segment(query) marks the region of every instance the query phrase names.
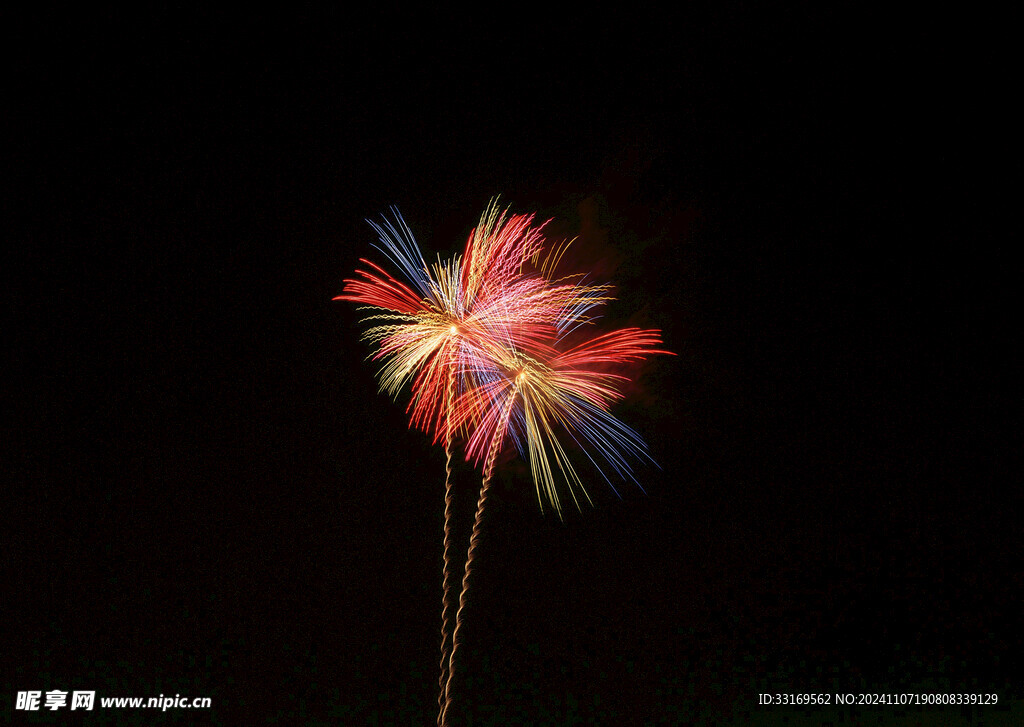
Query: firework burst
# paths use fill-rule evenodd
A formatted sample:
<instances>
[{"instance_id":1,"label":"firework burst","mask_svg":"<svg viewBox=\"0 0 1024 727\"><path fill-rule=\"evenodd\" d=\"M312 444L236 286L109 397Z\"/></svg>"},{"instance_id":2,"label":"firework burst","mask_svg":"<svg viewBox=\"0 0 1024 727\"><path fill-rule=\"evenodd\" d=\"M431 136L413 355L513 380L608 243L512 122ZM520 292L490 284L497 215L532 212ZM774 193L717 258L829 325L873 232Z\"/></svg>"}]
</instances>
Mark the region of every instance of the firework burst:
<instances>
[{"instance_id":1,"label":"firework burst","mask_svg":"<svg viewBox=\"0 0 1024 727\"><path fill-rule=\"evenodd\" d=\"M544 276L552 258L541 260L543 245L541 226L533 227L534 215L509 215L492 201L469 237L463 255L428 267L409 229L396 209L392 210L395 222L371 223L381 239L378 249L404 273L408 283L401 282L371 261L360 259L369 270L357 270L358 279L346 279L343 294L334 298L362 304L369 312L362 319L371 325L362 337L376 349L370 358L384 363L377 374L382 392L396 399L408 384L412 394L408 410L411 425L433 434L435 443L448 434L453 420L448 416L447 388L453 376L458 390L464 393L474 387L473 373L511 355L543 356L553 340L570 328L587 320L587 311L607 300L608 286L583 284L571 277L555 282ZM538 272L528 269L539 264Z\"/></svg>"},{"instance_id":2,"label":"firework burst","mask_svg":"<svg viewBox=\"0 0 1024 727\"><path fill-rule=\"evenodd\" d=\"M476 385L462 394L452 408L455 425L473 422L466 444L466 457L480 464L495 454L490 450L509 440L528 463L542 511L546 502L561 516L560 490L567 490L579 508L578 493L591 500L561 441L566 437L576 444L613 490L615 485L605 472L609 469L623 479L636 481L630 461L634 458L651 461L641 437L610 413L610 406L623 397L622 386L628 378L604 371L610 365L619 365L668 352L657 348L661 343L659 331L629 328L590 339L561 352L557 340L542 357L511 353L503 359L479 360L473 375ZM555 474L561 473L561 488Z\"/></svg>"},{"instance_id":3,"label":"firework burst","mask_svg":"<svg viewBox=\"0 0 1024 727\"><path fill-rule=\"evenodd\" d=\"M586 283L581 275L554 276L568 242L544 253L543 225L534 226L534 215L510 215L492 200L468 239L462 254L428 266L410 230L396 209L380 223L370 222L380 238L377 248L402 274L404 283L368 259L335 299L358 303L367 311L362 320L370 325L362 336L375 350L370 357L381 364L378 374L381 391L395 398L408 387L410 424L445 442L446 470L441 667L438 725L445 724L452 697L452 680L473 557L479 542L481 519L498 454L509 441L529 463L542 511L546 501L561 516L560 489L567 489L579 507L578 493L591 500L563 445L568 436L615 489L601 462L622 478L635 480L630 463L632 458L650 459L641 437L610 414L612 404L622 398L622 385L627 379L606 369L662 352L659 331L630 328L568 344L587 332L593 310L608 300L609 286ZM451 457L454 436L464 438L466 459L482 466L484 474L465 567L455 627L449 644L450 526L452 511Z\"/></svg>"}]
</instances>

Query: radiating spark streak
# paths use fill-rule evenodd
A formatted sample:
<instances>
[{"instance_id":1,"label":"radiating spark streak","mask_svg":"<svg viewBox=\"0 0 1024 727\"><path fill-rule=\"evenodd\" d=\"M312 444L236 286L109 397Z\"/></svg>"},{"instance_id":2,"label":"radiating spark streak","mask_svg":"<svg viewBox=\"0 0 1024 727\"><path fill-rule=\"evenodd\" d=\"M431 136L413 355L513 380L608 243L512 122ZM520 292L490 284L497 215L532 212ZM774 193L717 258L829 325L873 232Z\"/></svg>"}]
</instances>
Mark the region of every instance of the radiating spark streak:
<instances>
[{"instance_id":1,"label":"radiating spark streak","mask_svg":"<svg viewBox=\"0 0 1024 727\"><path fill-rule=\"evenodd\" d=\"M380 251L400 269L404 272L407 277L419 290L422 296L426 297L429 292L429 278L426 265L413 235L396 207L392 206L391 210L395 219L394 223L384 218L382 225L370 220L366 220L377 232L381 243L373 246Z\"/></svg>"}]
</instances>

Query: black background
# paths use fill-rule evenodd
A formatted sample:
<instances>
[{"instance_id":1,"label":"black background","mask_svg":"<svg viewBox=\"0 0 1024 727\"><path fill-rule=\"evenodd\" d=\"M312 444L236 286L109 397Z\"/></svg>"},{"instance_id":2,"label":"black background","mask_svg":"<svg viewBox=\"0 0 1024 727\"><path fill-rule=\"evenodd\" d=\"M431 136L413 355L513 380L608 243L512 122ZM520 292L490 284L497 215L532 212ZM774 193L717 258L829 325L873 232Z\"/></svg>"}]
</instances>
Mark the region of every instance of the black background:
<instances>
[{"instance_id":1,"label":"black background","mask_svg":"<svg viewBox=\"0 0 1024 727\"><path fill-rule=\"evenodd\" d=\"M164 3L156 9L10 17L6 23L4 251L3 624L11 630L0 649L4 712L18 690L89 689L101 696L211 696L211 711L94 711L88 724L431 724L436 717L444 456L424 435L407 429L403 405L378 394L354 305L330 302L376 238L364 220L398 204L429 258L457 251L490 197L551 222L553 235L580 236L571 263L618 286L606 322L659 327L675 356L651 361L617 414L645 437L657 462L619 500L595 483L596 508L542 516L521 465L506 461L497 477L469 599L453 724L638 724L934 719L991 724L1020 719L1020 530L1016 369L1015 236L999 225L1019 174L999 18L905 18L797 7L771 15L736 3L664 14L475 9L442 13L193 13ZM757 693L909 692L999 693L999 708L764 708ZM468 536L479 475L458 465L458 543ZM13 723L82 721L67 711L13 715Z\"/></svg>"}]
</instances>

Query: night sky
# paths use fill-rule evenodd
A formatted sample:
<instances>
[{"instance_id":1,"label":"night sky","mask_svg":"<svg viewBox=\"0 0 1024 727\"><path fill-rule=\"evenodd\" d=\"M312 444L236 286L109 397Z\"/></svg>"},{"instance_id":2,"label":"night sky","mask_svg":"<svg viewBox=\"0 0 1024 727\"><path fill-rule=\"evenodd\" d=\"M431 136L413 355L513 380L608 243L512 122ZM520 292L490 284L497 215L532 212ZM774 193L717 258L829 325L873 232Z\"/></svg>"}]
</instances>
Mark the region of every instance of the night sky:
<instances>
[{"instance_id":1,"label":"night sky","mask_svg":"<svg viewBox=\"0 0 1024 727\"><path fill-rule=\"evenodd\" d=\"M422 432L408 430L404 403L379 394L355 305L331 301L377 239L367 222L397 204L429 259L457 252L493 195L517 213L537 212L555 239L577 236L570 265L617 286L601 325L659 327L671 352L644 364L617 415L641 434L659 466L638 466L640 487L589 482L595 507L541 514L526 467L508 453L495 479L467 605L452 724L888 723L916 719L992 724L1022 719L1019 427L1017 264L999 220L1022 170L1013 149L1005 46L986 20L957 18L903 20L799 7L770 15L733 2L674 14L530 11L259 15L188 11L162 3L158 9L8 19L4 114L3 378L0 459L4 504L0 710L15 723L426 725L437 719L444 455ZM758 707L758 693L997 692L997 708ZM186 695L212 698L210 711L12 712L16 691L94 689L98 696ZM461 460L456 467L456 544L465 552L480 476Z\"/></svg>"}]
</instances>

